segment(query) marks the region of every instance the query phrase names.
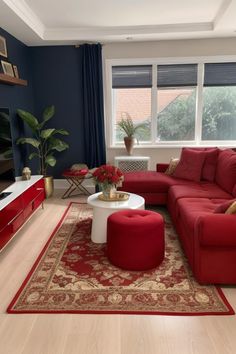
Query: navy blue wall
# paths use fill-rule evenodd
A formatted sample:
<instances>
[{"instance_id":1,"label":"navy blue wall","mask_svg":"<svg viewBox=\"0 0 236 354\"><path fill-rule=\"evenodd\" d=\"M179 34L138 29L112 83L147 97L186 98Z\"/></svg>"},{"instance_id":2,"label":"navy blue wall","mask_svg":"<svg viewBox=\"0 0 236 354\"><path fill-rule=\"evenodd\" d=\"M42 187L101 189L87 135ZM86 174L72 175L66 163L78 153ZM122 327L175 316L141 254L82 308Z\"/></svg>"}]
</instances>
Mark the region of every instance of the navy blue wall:
<instances>
[{"instance_id":1,"label":"navy blue wall","mask_svg":"<svg viewBox=\"0 0 236 354\"><path fill-rule=\"evenodd\" d=\"M80 50L72 46L30 47L28 47L0 28L0 35L6 38L7 44L9 62L18 66L20 77L28 80L28 87L16 86L9 86L4 84L0 84L0 106L10 108L11 121L14 144L14 156L16 171L16 175L21 175L22 167L26 165L30 166L33 174L38 174L38 164L37 160L27 161L28 154L26 148L22 146L16 146L15 142L18 137L24 135L29 136L30 132L23 124L21 120L16 114L16 109L19 108L32 112L40 120L43 109L49 105L55 105L56 110L56 114L48 123L47 127L63 128L69 131L69 136L61 136L70 146L69 150L59 153L54 153L57 160L56 166L48 171L52 175L57 178L62 178L61 174L64 169L69 167L74 163L84 162L83 118L82 109L81 65L81 59Z\"/></svg>"},{"instance_id":2,"label":"navy blue wall","mask_svg":"<svg viewBox=\"0 0 236 354\"><path fill-rule=\"evenodd\" d=\"M24 128L22 123L16 114L16 109L21 108L26 110L33 111L34 107L32 81L32 72L30 56L30 48L23 44L8 33L0 28L0 35L6 38L8 54L8 59L0 56L0 59L10 62L17 65L20 77L28 80L28 87L16 86L11 86L0 83L0 106L9 108L10 112L11 126L12 130L15 167L15 172L16 176L21 175L22 168L27 161L25 158L25 148L19 148L15 143L16 139L23 133L24 135Z\"/></svg>"},{"instance_id":3,"label":"navy blue wall","mask_svg":"<svg viewBox=\"0 0 236 354\"><path fill-rule=\"evenodd\" d=\"M39 120L43 110L48 105L55 105L56 110L56 114L48 123L47 127L57 128L58 129L63 128L69 131L70 136L60 136L70 145L69 149L63 152L54 154L57 159L57 165L48 171L57 178L61 178L61 174L64 169L70 167L73 163L84 162L83 118L82 111L81 65L81 59L80 50L72 46L53 46L48 47L34 47L30 48L33 71L34 93L35 113Z\"/></svg>"}]
</instances>

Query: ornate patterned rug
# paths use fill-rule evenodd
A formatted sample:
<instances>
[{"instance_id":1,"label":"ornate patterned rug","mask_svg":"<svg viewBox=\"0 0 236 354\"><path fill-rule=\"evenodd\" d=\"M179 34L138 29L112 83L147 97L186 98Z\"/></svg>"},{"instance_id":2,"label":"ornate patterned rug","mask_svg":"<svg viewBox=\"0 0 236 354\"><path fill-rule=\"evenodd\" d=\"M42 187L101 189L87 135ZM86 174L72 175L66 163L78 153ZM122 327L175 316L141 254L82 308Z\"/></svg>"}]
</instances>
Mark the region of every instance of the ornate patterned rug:
<instances>
[{"instance_id":1,"label":"ornate patterned rug","mask_svg":"<svg viewBox=\"0 0 236 354\"><path fill-rule=\"evenodd\" d=\"M163 210L165 221L166 252L164 261L158 268L143 272L138 271L124 271L110 264L106 256L106 245L91 243L90 236L92 217L92 209L86 204L71 203L65 213L61 221L54 231L18 292L7 309L8 313L107 313L185 315L227 315L235 313L227 301L221 289L211 286L201 286L194 279L183 254L176 234L168 216Z\"/></svg>"}]
</instances>

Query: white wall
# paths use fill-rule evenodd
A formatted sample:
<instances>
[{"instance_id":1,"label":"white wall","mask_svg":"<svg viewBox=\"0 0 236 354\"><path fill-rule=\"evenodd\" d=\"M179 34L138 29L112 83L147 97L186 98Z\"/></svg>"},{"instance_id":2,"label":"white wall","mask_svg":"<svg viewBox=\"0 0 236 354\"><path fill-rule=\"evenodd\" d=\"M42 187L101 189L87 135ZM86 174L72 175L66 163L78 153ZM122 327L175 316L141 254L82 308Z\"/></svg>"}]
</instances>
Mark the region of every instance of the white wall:
<instances>
[{"instance_id":1,"label":"white wall","mask_svg":"<svg viewBox=\"0 0 236 354\"><path fill-rule=\"evenodd\" d=\"M147 42L137 42L115 43L105 44L103 47L103 53L104 59L136 58L148 58L171 57L185 57L225 55L236 55L236 38L222 38L218 39L177 40Z\"/></svg>"},{"instance_id":2,"label":"white wall","mask_svg":"<svg viewBox=\"0 0 236 354\"><path fill-rule=\"evenodd\" d=\"M211 56L219 56L236 55L236 38L221 38L219 39L178 40L147 42L137 42L115 43L105 44L103 47L103 54L104 64L106 59L144 58L176 57L188 57ZM179 148L162 147L148 148L144 148L136 147L133 155L150 156L151 160L151 164L150 165L151 169L155 169L156 162L168 162L171 157L179 157L181 149ZM126 155L126 150L123 148L111 148L107 147L107 161L114 164L114 156Z\"/></svg>"}]
</instances>

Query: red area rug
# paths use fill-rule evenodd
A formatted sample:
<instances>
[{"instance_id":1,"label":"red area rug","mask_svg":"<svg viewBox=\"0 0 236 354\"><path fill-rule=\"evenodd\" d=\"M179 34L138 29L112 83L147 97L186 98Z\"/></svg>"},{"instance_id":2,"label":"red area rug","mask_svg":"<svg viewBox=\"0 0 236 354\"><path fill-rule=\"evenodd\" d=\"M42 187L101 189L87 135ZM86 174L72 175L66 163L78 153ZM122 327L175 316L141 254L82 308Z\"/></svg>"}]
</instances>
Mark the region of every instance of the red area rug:
<instances>
[{"instance_id":1,"label":"red area rug","mask_svg":"<svg viewBox=\"0 0 236 354\"><path fill-rule=\"evenodd\" d=\"M111 265L106 256L106 245L95 244L91 242L90 237L92 218L92 210L88 205L72 203L68 208L37 260L23 284L8 308L8 313L107 313L140 314L193 315L224 315L235 314L224 296L222 290L213 286L201 286L194 279L182 252L178 239L167 214L164 213L166 224L166 249L165 260L158 268L143 272L125 271Z\"/></svg>"}]
</instances>

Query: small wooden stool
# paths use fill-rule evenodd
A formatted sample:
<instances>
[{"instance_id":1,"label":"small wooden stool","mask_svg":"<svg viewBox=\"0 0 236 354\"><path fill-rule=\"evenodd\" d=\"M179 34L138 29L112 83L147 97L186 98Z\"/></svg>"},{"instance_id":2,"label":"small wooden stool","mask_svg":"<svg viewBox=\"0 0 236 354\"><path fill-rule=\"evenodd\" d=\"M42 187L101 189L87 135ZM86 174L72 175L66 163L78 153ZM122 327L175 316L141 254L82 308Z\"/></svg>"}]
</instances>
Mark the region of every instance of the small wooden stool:
<instances>
[{"instance_id":1,"label":"small wooden stool","mask_svg":"<svg viewBox=\"0 0 236 354\"><path fill-rule=\"evenodd\" d=\"M88 169L74 170L76 169L69 169L64 171L62 175L63 175L66 179L70 185L69 187L63 195L62 198L63 199L70 197L74 191L75 193L76 189L78 193L73 195L74 196L82 194L90 195L91 193L83 186L83 182L87 179L93 178L92 177L92 173L90 173Z\"/></svg>"}]
</instances>

